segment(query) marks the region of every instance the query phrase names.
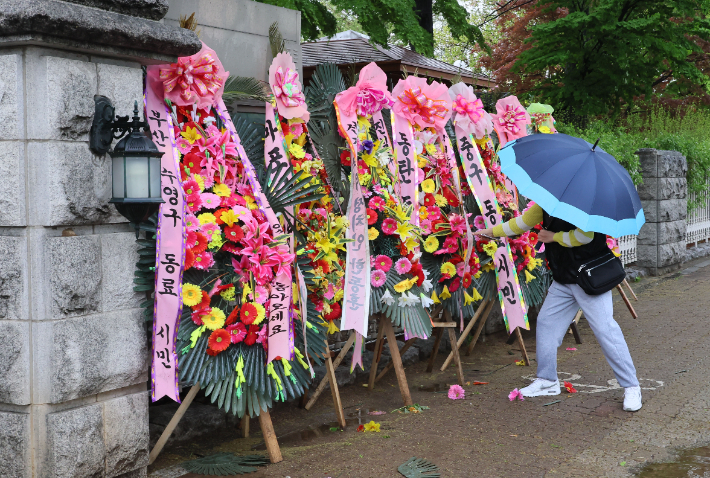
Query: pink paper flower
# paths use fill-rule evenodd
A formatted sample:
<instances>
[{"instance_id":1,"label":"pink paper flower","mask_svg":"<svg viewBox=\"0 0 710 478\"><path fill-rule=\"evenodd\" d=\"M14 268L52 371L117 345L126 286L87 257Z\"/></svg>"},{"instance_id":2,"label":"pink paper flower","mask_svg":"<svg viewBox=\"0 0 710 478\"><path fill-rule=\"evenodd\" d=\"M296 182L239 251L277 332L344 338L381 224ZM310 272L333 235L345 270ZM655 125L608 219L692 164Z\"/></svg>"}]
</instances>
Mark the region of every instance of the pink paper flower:
<instances>
[{"instance_id":1,"label":"pink paper flower","mask_svg":"<svg viewBox=\"0 0 710 478\"><path fill-rule=\"evenodd\" d=\"M376 196L369 200L368 207L371 209L380 211L384 211L386 203L385 202L383 198L378 196Z\"/></svg>"},{"instance_id":2,"label":"pink paper flower","mask_svg":"<svg viewBox=\"0 0 710 478\"><path fill-rule=\"evenodd\" d=\"M527 135L526 125L531 124L531 120L529 114L520 103L516 96L509 96L499 100L496 104L497 114L491 115L494 121L494 126L500 140L501 147L505 145L507 142Z\"/></svg>"},{"instance_id":3,"label":"pink paper flower","mask_svg":"<svg viewBox=\"0 0 710 478\"><path fill-rule=\"evenodd\" d=\"M371 283L373 287L380 287L385 284L386 278L386 274L383 270L375 269L371 274Z\"/></svg>"},{"instance_id":4,"label":"pink paper flower","mask_svg":"<svg viewBox=\"0 0 710 478\"><path fill-rule=\"evenodd\" d=\"M405 274L411 270L412 266L411 262L406 258L400 258L395 264L395 269L397 273L401 275Z\"/></svg>"},{"instance_id":5,"label":"pink paper flower","mask_svg":"<svg viewBox=\"0 0 710 478\"><path fill-rule=\"evenodd\" d=\"M210 209L214 209L220 206L221 201L220 197L215 194L209 193L201 193L200 197L203 207Z\"/></svg>"},{"instance_id":6,"label":"pink paper flower","mask_svg":"<svg viewBox=\"0 0 710 478\"><path fill-rule=\"evenodd\" d=\"M206 270L210 268L214 263L214 261L212 253L205 251L195 255L194 263L194 267L201 270Z\"/></svg>"},{"instance_id":7,"label":"pink paper flower","mask_svg":"<svg viewBox=\"0 0 710 478\"><path fill-rule=\"evenodd\" d=\"M198 219L193 215L189 214L185 216L185 222L186 230L192 232L196 231L200 229L200 224Z\"/></svg>"},{"instance_id":8,"label":"pink paper flower","mask_svg":"<svg viewBox=\"0 0 710 478\"><path fill-rule=\"evenodd\" d=\"M302 92L301 84L298 77L298 71L291 57L288 53L279 53L274 59L269 69L269 82L271 89L275 96L278 112L283 117L287 119L300 118L307 122L310 116L307 110L304 96Z\"/></svg>"},{"instance_id":9,"label":"pink paper flower","mask_svg":"<svg viewBox=\"0 0 710 478\"><path fill-rule=\"evenodd\" d=\"M479 215L474 220L474 225L476 229L485 229L486 227L485 220L483 216Z\"/></svg>"},{"instance_id":10,"label":"pink paper flower","mask_svg":"<svg viewBox=\"0 0 710 478\"><path fill-rule=\"evenodd\" d=\"M395 102L393 109L395 113L407 119L410 123L419 125L421 128L434 127L438 132L442 132L446 123L451 115L451 104L447 87L437 82L428 85L426 78L410 76L405 79L400 79L393 91Z\"/></svg>"},{"instance_id":11,"label":"pink paper flower","mask_svg":"<svg viewBox=\"0 0 710 478\"><path fill-rule=\"evenodd\" d=\"M179 152L184 155L188 153L192 150L192 145L185 138L181 137L179 137L176 141L176 146Z\"/></svg>"},{"instance_id":12,"label":"pink paper flower","mask_svg":"<svg viewBox=\"0 0 710 478\"><path fill-rule=\"evenodd\" d=\"M455 384L450 386L450 388L448 392L448 398L449 398L453 400L464 399L465 397L465 390L459 385Z\"/></svg>"},{"instance_id":13,"label":"pink paper flower","mask_svg":"<svg viewBox=\"0 0 710 478\"><path fill-rule=\"evenodd\" d=\"M459 234L465 234L466 230L465 228L465 224L463 216L454 213L449 216L450 227L452 232Z\"/></svg>"},{"instance_id":14,"label":"pink paper flower","mask_svg":"<svg viewBox=\"0 0 710 478\"><path fill-rule=\"evenodd\" d=\"M375 113L386 107L391 108L394 102L387 88L387 78L385 73L373 62L364 67L360 72L358 81L356 85L338 94L335 99L339 109L347 116L353 116L356 114L362 116L367 116Z\"/></svg>"},{"instance_id":15,"label":"pink paper flower","mask_svg":"<svg viewBox=\"0 0 710 478\"><path fill-rule=\"evenodd\" d=\"M515 389L509 393L508 397L510 401L514 401L517 399L523 401L524 397L521 391L520 392L517 388Z\"/></svg>"},{"instance_id":16,"label":"pink paper flower","mask_svg":"<svg viewBox=\"0 0 710 478\"><path fill-rule=\"evenodd\" d=\"M449 88L449 96L452 101L453 115L454 122L465 131L474 135L475 139L480 139L492 132L493 128L493 122L491 116L485 111L481 100L476 97L472 87L461 82Z\"/></svg>"},{"instance_id":17,"label":"pink paper flower","mask_svg":"<svg viewBox=\"0 0 710 478\"><path fill-rule=\"evenodd\" d=\"M227 326L226 330L230 333L231 343L236 344L244 340L246 336L246 326L241 322L231 325Z\"/></svg>"},{"instance_id":18,"label":"pink paper flower","mask_svg":"<svg viewBox=\"0 0 710 478\"><path fill-rule=\"evenodd\" d=\"M159 74L154 72L150 79L155 87L163 88L165 98L180 106L190 106L196 103L198 108L209 108L221 98L225 83L230 73L225 71L215 52L203 43L202 49L196 54L188 57L180 57L177 63L159 69Z\"/></svg>"}]
</instances>

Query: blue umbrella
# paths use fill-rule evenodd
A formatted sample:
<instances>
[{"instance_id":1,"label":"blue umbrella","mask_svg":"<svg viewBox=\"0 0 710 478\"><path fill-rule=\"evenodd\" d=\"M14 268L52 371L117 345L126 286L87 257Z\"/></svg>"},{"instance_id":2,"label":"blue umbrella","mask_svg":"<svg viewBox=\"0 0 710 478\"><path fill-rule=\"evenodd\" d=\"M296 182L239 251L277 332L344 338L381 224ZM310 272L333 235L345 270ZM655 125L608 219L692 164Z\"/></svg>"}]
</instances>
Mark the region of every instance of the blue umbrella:
<instances>
[{"instance_id":1,"label":"blue umbrella","mask_svg":"<svg viewBox=\"0 0 710 478\"><path fill-rule=\"evenodd\" d=\"M502 170L518 188L519 193L536 202L550 215L566 221L587 232L592 231L616 237L638 233L645 220L639 196L627 171L610 154L582 139L563 134L534 134L508 143L499 152Z\"/></svg>"}]
</instances>

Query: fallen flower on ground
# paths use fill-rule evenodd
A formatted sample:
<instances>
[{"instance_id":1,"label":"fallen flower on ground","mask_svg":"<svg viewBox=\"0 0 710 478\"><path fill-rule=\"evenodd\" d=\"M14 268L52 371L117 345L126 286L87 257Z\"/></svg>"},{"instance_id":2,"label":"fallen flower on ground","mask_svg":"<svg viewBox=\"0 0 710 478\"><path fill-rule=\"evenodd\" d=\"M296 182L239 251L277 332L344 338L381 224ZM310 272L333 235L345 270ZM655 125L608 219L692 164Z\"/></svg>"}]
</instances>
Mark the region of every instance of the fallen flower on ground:
<instances>
[{"instance_id":1,"label":"fallen flower on ground","mask_svg":"<svg viewBox=\"0 0 710 478\"><path fill-rule=\"evenodd\" d=\"M510 401L514 401L517 399L523 401L524 397L521 391L516 388L517 389L515 389L509 393L508 397Z\"/></svg>"},{"instance_id":2,"label":"fallen flower on ground","mask_svg":"<svg viewBox=\"0 0 710 478\"><path fill-rule=\"evenodd\" d=\"M367 413L369 414L367 415L373 415L377 416L378 415L383 415L387 413L384 411L372 411Z\"/></svg>"},{"instance_id":3,"label":"fallen flower on ground","mask_svg":"<svg viewBox=\"0 0 710 478\"><path fill-rule=\"evenodd\" d=\"M450 386L450 388L448 392L448 397L453 400L464 399L465 397L465 390L459 385L455 384Z\"/></svg>"},{"instance_id":4,"label":"fallen flower on ground","mask_svg":"<svg viewBox=\"0 0 710 478\"><path fill-rule=\"evenodd\" d=\"M524 359L522 359L520 360L515 362L516 365L521 366L525 366L526 364Z\"/></svg>"},{"instance_id":5,"label":"fallen flower on ground","mask_svg":"<svg viewBox=\"0 0 710 478\"><path fill-rule=\"evenodd\" d=\"M564 384L564 386L568 393L577 393L577 391L570 382L565 381Z\"/></svg>"},{"instance_id":6,"label":"fallen flower on ground","mask_svg":"<svg viewBox=\"0 0 710 478\"><path fill-rule=\"evenodd\" d=\"M567 347L566 350L569 351L577 351L577 348L573 347Z\"/></svg>"},{"instance_id":7,"label":"fallen flower on ground","mask_svg":"<svg viewBox=\"0 0 710 478\"><path fill-rule=\"evenodd\" d=\"M380 424L373 421L370 421L370 422L364 425L364 430L367 432L380 432Z\"/></svg>"}]
</instances>

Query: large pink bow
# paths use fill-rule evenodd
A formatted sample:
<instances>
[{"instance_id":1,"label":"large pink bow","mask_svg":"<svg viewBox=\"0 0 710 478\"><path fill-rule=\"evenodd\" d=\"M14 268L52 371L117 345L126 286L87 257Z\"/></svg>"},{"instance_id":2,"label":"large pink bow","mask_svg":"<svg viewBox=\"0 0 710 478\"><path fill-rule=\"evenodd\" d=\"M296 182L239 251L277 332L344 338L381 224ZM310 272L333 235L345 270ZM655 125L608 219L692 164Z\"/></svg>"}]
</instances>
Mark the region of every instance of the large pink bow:
<instances>
[{"instance_id":1,"label":"large pink bow","mask_svg":"<svg viewBox=\"0 0 710 478\"><path fill-rule=\"evenodd\" d=\"M272 90L275 96L281 100L286 107L297 107L305 104L305 98L301 90L301 86L298 80L298 73L290 68L284 68L280 65L275 72L275 81L272 86Z\"/></svg>"},{"instance_id":2,"label":"large pink bow","mask_svg":"<svg viewBox=\"0 0 710 478\"><path fill-rule=\"evenodd\" d=\"M199 103L201 98L214 97L224 85L224 80L219 73L220 67L215 57L209 52L204 51L200 54L189 57L180 57L176 63L160 69L160 78L163 82L165 94L167 98L174 90L179 91L180 97L186 104Z\"/></svg>"},{"instance_id":3,"label":"large pink bow","mask_svg":"<svg viewBox=\"0 0 710 478\"><path fill-rule=\"evenodd\" d=\"M526 125L526 113L522 106L514 106L509 104L505 106L503 114L499 116L498 120L501 126L503 126L509 133L518 134L521 130L520 125Z\"/></svg>"},{"instance_id":4,"label":"large pink bow","mask_svg":"<svg viewBox=\"0 0 710 478\"><path fill-rule=\"evenodd\" d=\"M424 122L433 125L437 122L435 118L445 119L448 111L446 107L446 102L442 100L432 100L422 93L420 87L415 87L410 89L405 90L398 98L404 105L402 111L408 114L420 116Z\"/></svg>"},{"instance_id":5,"label":"large pink bow","mask_svg":"<svg viewBox=\"0 0 710 478\"><path fill-rule=\"evenodd\" d=\"M484 116L484 108L481 100L477 99L472 102L467 101L463 96L459 94L453 104L453 108L459 115L467 115L474 123L478 123Z\"/></svg>"}]
</instances>

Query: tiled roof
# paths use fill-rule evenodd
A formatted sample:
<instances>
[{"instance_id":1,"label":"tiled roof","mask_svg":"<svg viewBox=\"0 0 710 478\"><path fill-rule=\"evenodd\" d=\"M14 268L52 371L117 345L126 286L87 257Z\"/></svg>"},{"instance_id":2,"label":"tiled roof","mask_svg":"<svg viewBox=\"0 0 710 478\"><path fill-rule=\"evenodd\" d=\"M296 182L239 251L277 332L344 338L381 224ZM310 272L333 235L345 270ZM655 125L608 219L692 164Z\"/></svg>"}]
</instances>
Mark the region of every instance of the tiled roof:
<instances>
[{"instance_id":1,"label":"tiled roof","mask_svg":"<svg viewBox=\"0 0 710 478\"><path fill-rule=\"evenodd\" d=\"M460 68L442 61L427 57L406 48L390 45L386 48L369 43L366 39L359 38L323 41L302 43L302 59L304 67L313 67L319 64L328 62L339 64L379 62L393 61L409 67L412 71L416 68L441 72L453 75L460 74L467 77L474 77L479 79L490 80L487 75L475 74L465 68Z\"/></svg>"}]
</instances>

